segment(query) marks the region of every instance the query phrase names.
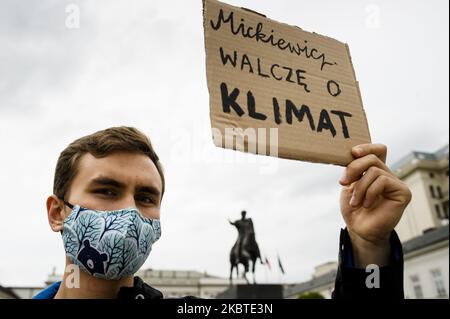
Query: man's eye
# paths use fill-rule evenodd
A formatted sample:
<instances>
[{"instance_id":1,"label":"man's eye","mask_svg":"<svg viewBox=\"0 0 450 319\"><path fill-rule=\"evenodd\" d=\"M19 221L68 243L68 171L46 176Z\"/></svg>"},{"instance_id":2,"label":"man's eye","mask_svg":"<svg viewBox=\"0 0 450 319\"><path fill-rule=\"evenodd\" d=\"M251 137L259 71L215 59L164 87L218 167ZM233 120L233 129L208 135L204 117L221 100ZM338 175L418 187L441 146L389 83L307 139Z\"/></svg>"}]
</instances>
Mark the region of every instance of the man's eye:
<instances>
[{"instance_id":1,"label":"man's eye","mask_svg":"<svg viewBox=\"0 0 450 319\"><path fill-rule=\"evenodd\" d=\"M95 193L96 193L108 196L115 196L116 194L115 192L109 189L98 189L100 190L96 190Z\"/></svg>"},{"instance_id":2,"label":"man's eye","mask_svg":"<svg viewBox=\"0 0 450 319\"><path fill-rule=\"evenodd\" d=\"M154 201L152 197L143 195L137 195L136 197L136 201L137 200L146 204L150 204L154 203Z\"/></svg>"}]
</instances>

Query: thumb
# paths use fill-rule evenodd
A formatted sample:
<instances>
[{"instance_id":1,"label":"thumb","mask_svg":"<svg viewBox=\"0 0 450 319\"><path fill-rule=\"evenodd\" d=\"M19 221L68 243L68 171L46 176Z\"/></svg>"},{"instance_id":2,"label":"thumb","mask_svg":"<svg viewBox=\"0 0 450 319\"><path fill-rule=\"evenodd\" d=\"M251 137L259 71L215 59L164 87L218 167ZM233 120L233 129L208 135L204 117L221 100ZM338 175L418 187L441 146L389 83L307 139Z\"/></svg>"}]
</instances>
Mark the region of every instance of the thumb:
<instances>
[{"instance_id":1,"label":"thumb","mask_svg":"<svg viewBox=\"0 0 450 319\"><path fill-rule=\"evenodd\" d=\"M353 210L349 203L353 194L354 188L356 182L355 182L348 186L343 186L341 190L340 200L341 208L342 213L347 213Z\"/></svg>"}]
</instances>

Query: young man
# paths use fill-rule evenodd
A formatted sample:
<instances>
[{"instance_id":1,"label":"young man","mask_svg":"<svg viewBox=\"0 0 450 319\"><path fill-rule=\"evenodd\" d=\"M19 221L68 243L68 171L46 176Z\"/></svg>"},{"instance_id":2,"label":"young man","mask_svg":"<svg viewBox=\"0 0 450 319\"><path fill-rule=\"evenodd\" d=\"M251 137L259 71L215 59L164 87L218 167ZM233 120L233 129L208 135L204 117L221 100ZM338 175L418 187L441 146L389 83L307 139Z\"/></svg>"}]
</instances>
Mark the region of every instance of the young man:
<instances>
[{"instance_id":1,"label":"young man","mask_svg":"<svg viewBox=\"0 0 450 319\"><path fill-rule=\"evenodd\" d=\"M160 237L160 206L164 190L164 176L161 164L148 138L136 129L128 127L113 127L76 140L61 153L56 166L53 194L47 198L48 220L52 231L61 232L66 254L66 268L75 272L66 271L62 280L39 293L35 299L65 298L163 298L161 292L144 283L139 277L133 277L150 253L152 244ZM343 187L340 200L341 212L348 228L341 230L339 265L333 298L393 297L403 299L403 263L401 246L394 229L411 198L410 190L385 165L387 148L380 144L368 144L355 147L352 151L355 158L346 168L340 182ZM377 265L373 273L366 273L367 265ZM376 276L375 280L368 280L369 275Z\"/></svg>"}]
</instances>

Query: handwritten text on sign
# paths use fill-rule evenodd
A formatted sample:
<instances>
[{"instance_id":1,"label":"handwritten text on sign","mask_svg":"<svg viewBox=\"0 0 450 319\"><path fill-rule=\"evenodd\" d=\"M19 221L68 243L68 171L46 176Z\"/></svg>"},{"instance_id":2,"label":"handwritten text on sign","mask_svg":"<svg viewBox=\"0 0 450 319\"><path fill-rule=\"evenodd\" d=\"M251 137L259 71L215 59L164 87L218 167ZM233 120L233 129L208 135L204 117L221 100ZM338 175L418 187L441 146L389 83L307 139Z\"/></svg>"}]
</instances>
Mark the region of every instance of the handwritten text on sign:
<instances>
[{"instance_id":1,"label":"handwritten text on sign","mask_svg":"<svg viewBox=\"0 0 450 319\"><path fill-rule=\"evenodd\" d=\"M214 0L205 0L205 33L208 85L210 93L210 104L212 127L223 130L230 127L249 128L279 128L279 156L289 158L318 162L346 165L352 158L350 152L351 147L358 144L371 142L364 112L347 45L330 38L307 32L295 27L273 21L253 12L224 4Z\"/></svg>"}]
</instances>

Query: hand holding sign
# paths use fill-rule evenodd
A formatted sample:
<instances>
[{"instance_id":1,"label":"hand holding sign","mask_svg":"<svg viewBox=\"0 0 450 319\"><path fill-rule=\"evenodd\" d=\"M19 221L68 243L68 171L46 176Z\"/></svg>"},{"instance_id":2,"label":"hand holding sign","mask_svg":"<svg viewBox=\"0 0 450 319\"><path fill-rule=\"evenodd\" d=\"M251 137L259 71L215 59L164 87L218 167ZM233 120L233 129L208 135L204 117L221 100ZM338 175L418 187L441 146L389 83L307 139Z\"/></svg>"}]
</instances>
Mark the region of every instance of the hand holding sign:
<instances>
[{"instance_id":1,"label":"hand holding sign","mask_svg":"<svg viewBox=\"0 0 450 319\"><path fill-rule=\"evenodd\" d=\"M340 205L342 214L345 221L351 238L357 267L365 267L369 264L376 264L380 266L387 264L389 253L389 239L392 232L399 221L406 207L411 199L411 193L407 186L389 170L385 163L387 151L386 146L381 144L364 144L353 147L352 152L356 159L347 166L341 179L340 183L344 186L341 193Z\"/></svg>"}]
</instances>

